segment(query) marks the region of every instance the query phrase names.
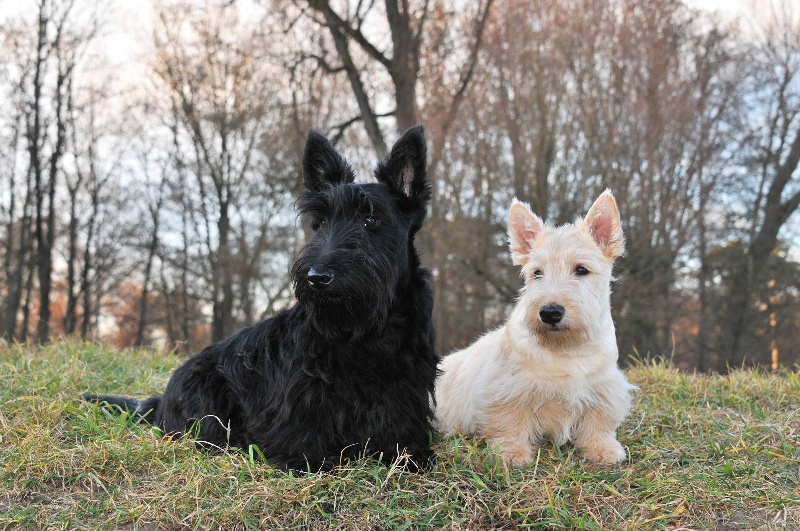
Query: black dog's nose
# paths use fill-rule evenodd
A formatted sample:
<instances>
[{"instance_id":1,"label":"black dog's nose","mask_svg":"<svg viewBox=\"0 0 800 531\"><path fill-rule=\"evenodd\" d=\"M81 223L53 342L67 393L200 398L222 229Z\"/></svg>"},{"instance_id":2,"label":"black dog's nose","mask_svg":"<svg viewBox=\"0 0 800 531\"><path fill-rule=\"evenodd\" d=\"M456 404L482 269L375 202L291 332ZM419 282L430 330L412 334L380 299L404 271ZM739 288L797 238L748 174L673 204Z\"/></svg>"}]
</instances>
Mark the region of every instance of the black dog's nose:
<instances>
[{"instance_id":1,"label":"black dog's nose","mask_svg":"<svg viewBox=\"0 0 800 531\"><path fill-rule=\"evenodd\" d=\"M545 324L554 325L560 322L563 318L566 309L563 306L555 304L549 304L541 307L539 314L541 319Z\"/></svg>"},{"instance_id":2,"label":"black dog's nose","mask_svg":"<svg viewBox=\"0 0 800 531\"><path fill-rule=\"evenodd\" d=\"M312 268L308 272L307 279L310 286L315 289L324 289L329 286L333 278L333 273L331 270L324 268Z\"/></svg>"}]
</instances>

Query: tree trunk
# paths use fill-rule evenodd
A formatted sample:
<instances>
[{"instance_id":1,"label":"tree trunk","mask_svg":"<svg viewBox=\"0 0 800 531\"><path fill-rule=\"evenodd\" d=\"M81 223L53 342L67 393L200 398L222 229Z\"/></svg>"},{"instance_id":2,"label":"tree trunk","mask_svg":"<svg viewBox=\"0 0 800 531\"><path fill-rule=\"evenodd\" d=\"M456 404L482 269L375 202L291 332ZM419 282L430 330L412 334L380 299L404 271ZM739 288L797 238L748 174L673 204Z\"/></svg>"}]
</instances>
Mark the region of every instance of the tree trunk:
<instances>
[{"instance_id":1,"label":"tree trunk","mask_svg":"<svg viewBox=\"0 0 800 531\"><path fill-rule=\"evenodd\" d=\"M159 185L158 196L155 205L150 208L150 212L152 223L152 230L145 267L137 327L134 343L134 346L141 347L144 343L145 330L147 323L147 310L152 268L158 247L159 241L160 212L163 199L163 192L166 181L166 177L162 173L162 177Z\"/></svg>"},{"instance_id":2,"label":"tree trunk","mask_svg":"<svg viewBox=\"0 0 800 531\"><path fill-rule=\"evenodd\" d=\"M43 224L43 205L44 201L41 160L41 114L43 79L46 56L45 52L47 35L47 20L46 16L47 0L41 0L39 11L39 20L36 59L36 63L32 82L34 91L32 104L33 110L33 123L29 125L27 136L30 167L34 177L35 207L35 218L36 260L35 264L41 281L41 262L43 254L47 254L42 249L45 245L45 240ZM29 303L31 290L26 291L26 302L23 321L25 325L24 333L27 334L27 325L30 307ZM42 316L40 307L40 321L42 317L49 318L49 315ZM30 288L31 277L29 277L29 286Z\"/></svg>"},{"instance_id":3,"label":"tree trunk","mask_svg":"<svg viewBox=\"0 0 800 531\"><path fill-rule=\"evenodd\" d=\"M17 278L17 271L19 262L15 268L15 219L17 204L17 178L16 174L17 164L10 162L11 170L9 176L9 188L8 221L6 225L6 239L4 253L3 268L4 278L7 286L6 297L0 305L5 311L0 312L0 338L12 338L15 330L16 318L21 290L21 280ZM17 156L22 118L21 113L15 118L13 128L13 137L10 152L13 157ZM22 225L24 226L27 214L28 194L26 194L25 206L22 212ZM20 247L28 244L23 241L23 237L20 233Z\"/></svg>"},{"instance_id":4,"label":"tree trunk","mask_svg":"<svg viewBox=\"0 0 800 531\"><path fill-rule=\"evenodd\" d=\"M182 216L183 250L182 248L181 287L181 318L180 322L181 332L183 336L181 339L182 351L186 354L189 350L189 346L194 344L190 342L191 338L191 328L189 298L189 282L188 278L189 268L189 251L188 216L187 211L184 210Z\"/></svg>"},{"instance_id":5,"label":"tree trunk","mask_svg":"<svg viewBox=\"0 0 800 531\"><path fill-rule=\"evenodd\" d=\"M736 292L730 294L729 309L725 325L726 329L723 336L723 354L728 356L728 366L738 367L746 362L745 353L741 351L741 340L746 327L747 320L752 310L752 297L758 282L762 281L761 274L770 255L776 247L780 230L785 223L800 206L800 191L796 191L788 200L782 201L782 197L800 163L800 128L795 133L785 160L781 162L778 154L773 154L772 160L777 160L774 177L769 187L763 209L764 217L761 226L755 233L747 249L745 263L739 268L738 275L741 283L731 285L738 288Z\"/></svg>"},{"instance_id":6,"label":"tree trunk","mask_svg":"<svg viewBox=\"0 0 800 531\"><path fill-rule=\"evenodd\" d=\"M134 343L135 348L143 346L144 342L145 329L147 324L147 310L152 267L158 243L158 223L156 222L148 249L148 253L145 267L142 290L140 300L139 314L137 324L137 328Z\"/></svg>"},{"instance_id":7,"label":"tree trunk","mask_svg":"<svg viewBox=\"0 0 800 531\"><path fill-rule=\"evenodd\" d=\"M52 272L53 264L52 253L56 234L55 221L55 197L57 186L57 178L60 166L60 162L65 149L66 131L66 126L64 114L65 93L71 89L70 79L73 64L71 59L66 59L62 54L60 39L61 33L60 27L52 45L55 50L57 59L57 75L55 89L55 114L56 136L53 148L49 161L49 171L47 184L48 208L45 221L46 225L42 227L40 219L41 210L37 210L37 236L39 284L39 306L38 339L40 343L48 343L50 336L50 295L52 283ZM43 9L46 3L42 0Z\"/></svg>"},{"instance_id":8,"label":"tree trunk","mask_svg":"<svg viewBox=\"0 0 800 531\"><path fill-rule=\"evenodd\" d=\"M77 239L78 222L76 210L77 194L77 190L70 190L70 217L68 231L67 277L67 302L65 315L64 330L67 335L74 333L76 327L77 311L76 277Z\"/></svg>"},{"instance_id":9,"label":"tree trunk","mask_svg":"<svg viewBox=\"0 0 800 531\"><path fill-rule=\"evenodd\" d=\"M21 330L19 335L20 341L25 342L28 338L30 323L30 316L33 288L33 283L35 271L33 261L34 259L32 255L27 276L25 290L25 297L22 312L22 319Z\"/></svg>"},{"instance_id":10,"label":"tree trunk","mask_svg":"<svg viewBox=\"0 0 800 531\"><path fill-rule=\"evenodd\" d=\"M91 193L91 213L88 222L87 234L84 252L83 269L81 275L81 292L83 296L83 311L81 327L81 337L85 339L88 338L91 331L92 309L92 288L89 277L92 266L92 258L91 249L94 242L94 234L99 198L99 190L95 187Z\"/></svg>"},{"instance_id":11,"label":"tree trunk","mask_svg":"<svg viewBox=\"0 0 800 531\"><path fill-rule=\"evenodd\" d=\"M0 335L9 338L16 338L16 328L21 301L24 292L25 274L25 269L32 266L30 259L32 240L31 228L32 222L30 211L31 205L34 195L31 185L30 173L29 171L27 188L22 213L19 244L13 269L8 277L8 293L5 303L5 325L0 331Z\"/></svg>"},{"instance_id":12,"label":"tree trunk","mask_svg":"<svg viewBox=\"0 0 800 531\"><path fill-rule=\"evenodd\" d=\"M701 193L698 212L698 252L700 260L700 267L698 273L698 283L699 321L696 342L698 350L697 354L696 367L698 371L703 372L711 370L712 365L710 340L709 342L711 324L710 305L708 290L708 285L711 279L711 267L709 263L706 222L708 194L705 186L702 182L702 172L701 175Z\"/></svg>"},{"instance_id":13,"label":"tree trunk","mask_svg":"<svg viewBox=\"0 0 800 531\"><path fill-rule=\"evenodd\" d=\"M220 201L220 217L217 225L219 240L212 276L212 282L216 296L213 301L212 341L217 341L225 338L231 332L232 294L232 278L229 243L229 218L227 201Z\"/></svg>"}]
</instances>

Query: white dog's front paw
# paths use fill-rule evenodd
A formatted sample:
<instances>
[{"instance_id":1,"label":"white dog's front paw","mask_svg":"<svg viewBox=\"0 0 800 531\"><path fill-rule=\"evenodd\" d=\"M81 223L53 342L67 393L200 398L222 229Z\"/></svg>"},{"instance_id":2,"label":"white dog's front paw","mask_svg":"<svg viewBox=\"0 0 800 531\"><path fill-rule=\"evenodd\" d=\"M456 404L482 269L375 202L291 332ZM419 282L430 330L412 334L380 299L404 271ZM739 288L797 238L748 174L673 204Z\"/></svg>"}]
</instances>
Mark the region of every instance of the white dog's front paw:
<instances>
[{"instance_id":1,"label":"white dog's front paw","mask_svg":"<svg viewBox=\"0 0 800 531\"><path fill-rule=\"evenodd\" d=\"M534 459L534 453L530 447L518 444L500 443L500 454L503 460L510 465L516 468L524 467L531 463Z\"/></svg>"},{"instance_id":2,"label":"white dog's front paw","mask_svg":"<svg viewBox=\"0 0 800 531\"><path fill-rule=\"evenodd\" d=\"M598 441L587 445L581 448L581 452L586 459L591 462L601 464L613 464L622 462L627 459L627 454L623 446L616 440L610 441Z\"/></svg>"}]
</instances>

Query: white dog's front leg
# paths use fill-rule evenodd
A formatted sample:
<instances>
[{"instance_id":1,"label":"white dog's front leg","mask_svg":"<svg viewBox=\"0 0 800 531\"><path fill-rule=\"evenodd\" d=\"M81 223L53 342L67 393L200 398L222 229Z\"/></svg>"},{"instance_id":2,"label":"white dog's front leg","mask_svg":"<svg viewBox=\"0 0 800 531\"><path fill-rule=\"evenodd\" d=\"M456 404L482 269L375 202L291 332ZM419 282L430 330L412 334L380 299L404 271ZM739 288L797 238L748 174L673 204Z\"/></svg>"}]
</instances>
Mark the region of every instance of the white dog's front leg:
<instances>
[{"instance_id":1,"label":"white dog's front leg","mask_svg":"<svg viewBox=\"0 0 800 531\"><path fill-rule=\"evenodd\" d=\"M616 430L620 423L620 419L606 411L599 409L589 409L583 414L577 426L573 442L587 460L597 463L606 464L612 464L622 462L627 458L627 454L623 446L616 440Z\"/></svg>"},{"instance_id":2,"label":"white dog's front leg","mask_svg":"<svg viewBox=\"0 0 800 531\"><path fill-rule=\"evenodd\" d=\"M535 459L535 451L540 441L540 434L533 433L531 413L528 408L520 404L506 403L501 405L491 406L486 409L484 432L491 435L487 440L488 444L498 447L501 456L506 462L515 467L525 467Z\"/></svg>"}]
</instances>

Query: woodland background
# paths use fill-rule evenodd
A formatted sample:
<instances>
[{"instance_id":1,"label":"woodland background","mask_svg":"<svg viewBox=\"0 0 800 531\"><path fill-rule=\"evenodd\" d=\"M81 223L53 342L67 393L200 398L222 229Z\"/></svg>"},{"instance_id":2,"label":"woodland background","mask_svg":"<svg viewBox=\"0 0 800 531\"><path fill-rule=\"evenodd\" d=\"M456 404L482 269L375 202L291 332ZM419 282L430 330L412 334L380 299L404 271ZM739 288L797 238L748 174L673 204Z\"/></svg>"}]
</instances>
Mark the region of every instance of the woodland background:
<instances>
[{"instance_id":1,"label":"woodland background","mask_svg":"<svg viewBox=\"0 0 800 531\"><path fill-rule=\"evenodd\" d=\"M423 0L137 2L133 7L96 0L0 0L0 335L9 340L46 342L60 334L102 339L119 346L150 345L188 353L293 303L288 268L306 235L293 207L301 186L301 151L309 127L327 134L364 178L402 130L423 122L429 138L429 175L435 189L429 218L419 238L424 263L435 272L437 343L442 354L464 345L504 319L522 283L506 249L506 215L513 196L529 202L535 212L556 224L575 220L605 187L616 193L627 238L627 253L617 265L612 303L622 358L670 356L679 368L723 372L737 365L792 366L800 360L800 167L800 3L788 0L745 5L731 18L676 0Z\"/></svg>"}]
</instances>

